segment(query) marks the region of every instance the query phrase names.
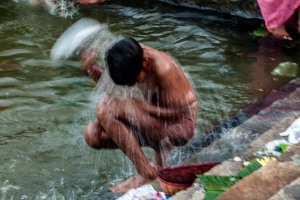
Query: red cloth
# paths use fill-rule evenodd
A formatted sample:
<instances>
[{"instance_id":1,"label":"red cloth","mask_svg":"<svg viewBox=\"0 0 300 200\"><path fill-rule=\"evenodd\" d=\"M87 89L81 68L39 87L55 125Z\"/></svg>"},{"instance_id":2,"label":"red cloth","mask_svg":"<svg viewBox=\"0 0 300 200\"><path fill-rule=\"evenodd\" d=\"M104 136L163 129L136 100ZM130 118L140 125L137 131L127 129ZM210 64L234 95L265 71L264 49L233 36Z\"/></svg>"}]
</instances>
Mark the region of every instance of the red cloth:
<instances>
[{"instance_id":1,"label":"red cloth","mask_svg":"<svg viewBox=\"0 0 300 200\"><path fill-rule=\"evenodd\" d=\"M259 4L262 15L265 21L266 26L268 30L272 29L277 28L285 24L293 15L297 10L300 4L300 0L258 0L258 4Z\"/></svg>"}]
</instances>

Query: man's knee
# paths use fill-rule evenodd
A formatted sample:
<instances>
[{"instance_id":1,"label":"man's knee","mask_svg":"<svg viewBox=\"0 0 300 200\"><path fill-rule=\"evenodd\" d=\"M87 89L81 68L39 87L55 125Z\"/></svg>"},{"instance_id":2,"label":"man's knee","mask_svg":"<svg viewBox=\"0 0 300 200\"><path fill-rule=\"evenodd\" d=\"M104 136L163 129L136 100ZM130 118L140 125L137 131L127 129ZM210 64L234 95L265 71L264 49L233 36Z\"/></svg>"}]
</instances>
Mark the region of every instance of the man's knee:
<instances>
[{"instance_id":1,"label":"man's knee","mask_svg":"<svg viewBox=\"0 0 300 200\"><path fill-rule=\"evenodd\" d=\"M183 146L185 145L193 138L194 134L193 132L188 132L190 133L183 133L175 135L169 138L171 144L175 146Z\"/></svg>"},{"instance_id":2,"label":"man's knee","mask_svg":"<svg viewBox=\"0 0 300 200\"><path fill-rule=\"evenodd\" d=\"M105 133L103 129L97 121L93 121L95 122L91 122L86 126L85 131L85 140L87 144L91 147L95 149L114 149L118 148L117 146L106 133Z\"/></svg>"},{"instance_id":3,"label":"man's knee","mask_svg":"<svg viewBox=\"0 0 300 200\"><path fill-rule=\"evenodd\" d=\"M85 140L87 144L91 147L96 149L100 148L100 138L98 137L99 131L98 129L100 128L97 122L89 122L85 129Z\"/></svg>"},{"instance_id":4,"label":"man's knee","mask_svg":"<svg viewBox=\"0 0 300 200\"><path fill-rule=\"evenodd\" d=\"M110 101L112 100L107 99L106 100L100 101L97 105L96 110L96 114L98 118L104 118L111 117L113 113L116 113L112 111L115 109L116 111L116 109L112 102Z\"/></svg>"}]
</instances>

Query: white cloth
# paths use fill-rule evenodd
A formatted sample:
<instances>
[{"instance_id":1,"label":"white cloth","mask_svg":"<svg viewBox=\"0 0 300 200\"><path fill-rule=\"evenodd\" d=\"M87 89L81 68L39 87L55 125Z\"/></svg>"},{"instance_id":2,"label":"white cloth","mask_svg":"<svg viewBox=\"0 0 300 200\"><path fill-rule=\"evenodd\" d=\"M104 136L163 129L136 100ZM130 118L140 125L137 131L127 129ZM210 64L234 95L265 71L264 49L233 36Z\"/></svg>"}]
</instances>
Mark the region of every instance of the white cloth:
<instances>
[{"instance_id":1,"label":"white cloth","mask_svg":"<svg viewBox=\"0 0 300 200\"><path fill-rule=\"evenodd\" d=\"M53 46L50 55L51 59L54 60L67 59L71 57L76 50L78 48L79 48L82 43L86 42L86 40L93 36L96 32L105 27L106 29L106 26L102 25L97 21L92 19L86 18L84 18L79 20L72 25L61 35Z\"/></svg>"},{"instance_id":2,"label":"white cloth","mask_svg":"<svg viewBox=\"0 0 300 200\"><path fill-rule=\"evenodd\" d=\"M270 155L275 156L280 156L281 154L282 153L275 149L278 147L282 144L286 144L289 145L292 144L287 141L288 140L283 139L279 139L281 140L274 140L269 142L265 145L266 149L266 152L265 153L270 156Z\"/></svg>"},{"instance_id":3,"label":"white cloth","mask_svg":"<svg viewBox=\"0 0 300 200\"><path fill-rule=\"evenodd\" d=\"M152 185L148 184L135 189L132 189L127 192L122 196L116 199L119 200L166 200L166 196L163 192L159 192L154 189Z\"/></svg>"},{"instance_id":4,"label":"white cloth","mask_svg":"<svg viewBox=\"0 0 300 200\"><path fill-rule=\"evenodd\" d=\"M279 135L284 136L288 136L288 141L293 144L296 144L300 142L300 117L294 121L286 130L286 131L279 133Z\"/></svg>"}]
</instances>

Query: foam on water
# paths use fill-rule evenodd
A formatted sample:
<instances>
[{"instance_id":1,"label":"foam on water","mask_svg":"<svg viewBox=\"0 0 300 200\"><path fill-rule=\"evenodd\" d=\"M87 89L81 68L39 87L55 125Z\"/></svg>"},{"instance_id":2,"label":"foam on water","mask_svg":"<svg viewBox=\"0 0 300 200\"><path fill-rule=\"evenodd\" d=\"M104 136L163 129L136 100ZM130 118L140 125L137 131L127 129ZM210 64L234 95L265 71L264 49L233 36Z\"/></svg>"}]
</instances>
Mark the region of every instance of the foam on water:
<instances>
[{"instance_id":1,"label":"foam on water","mask_svg":"<svg viewBox=\"0 0 300 200\"><path fill-rule=\"evenodd\" d=\"M19 190L20 188L21 187L16 185L10 184L9 180L5 180L2 185L2 187L0 184L0 188L2 196L2 198L0 199L5 200L7 196L7 192L8 193L12 190Z\"/></svg>"},{"instance_id":2,"label":"foam on water","mask_svg":"<svg viewBox=\"0 0 300 200\"><path fill-rule=\"evenodd\" d=\"M60 17L69 18L69 17L71 18L76 14L78 13L78 8L75 4L74 1L68 0L29 0L29 3L33 5L41 5L46 8L51 15L60 16Z\"/></svg>"}]
</instances>

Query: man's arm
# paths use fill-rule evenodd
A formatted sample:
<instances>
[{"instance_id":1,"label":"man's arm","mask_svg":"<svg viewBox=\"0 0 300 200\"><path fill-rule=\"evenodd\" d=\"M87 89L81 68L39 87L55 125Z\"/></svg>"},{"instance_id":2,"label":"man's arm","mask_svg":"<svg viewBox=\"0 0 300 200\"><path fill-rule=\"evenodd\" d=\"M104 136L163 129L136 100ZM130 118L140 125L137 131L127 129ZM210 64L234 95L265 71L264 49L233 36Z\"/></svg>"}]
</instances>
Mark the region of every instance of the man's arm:
<instances>
[{"instance_id":1,"label":"man's arm","mask_svg":"<svg viewBox=\"0 0 300 200\"><path fill-rule=\"evenodd\" d=\"M197 106L197 102L192 103L183 107L168 107L170 108L165 107L161 107L157 105L149 104L151 103L147 102L141 100L135 99L137 105L143 109L145 113L147 113L151 116L162 119L166 119L175 120L187 115L191 109L195 106Z\"/></svg>"},{"instance_id":2,"label":"man's arm","mask_svg":"<svg viewBox=\"0 0 300 200\"><path fill-rule=\"evenodd\" d=\"M91 76L95 83L97 83L99 80L103 72L103 69L97 65L95 59L91 56L84 56L82 59L82 67L85 72L89 75Z\"/></svg>"},{"instance_id":3,"label":"man's arm","mask_svg":"<svg viewBox=\"0 0 300 200\"><path fill-rule=\"evenodd\" d=\"M103 72L103 71L104 70L97 65L95 64L91 66L87 71L87 72L92 78L95 83L97 83L99 80Z\"/></svg>"}]
</instances>

